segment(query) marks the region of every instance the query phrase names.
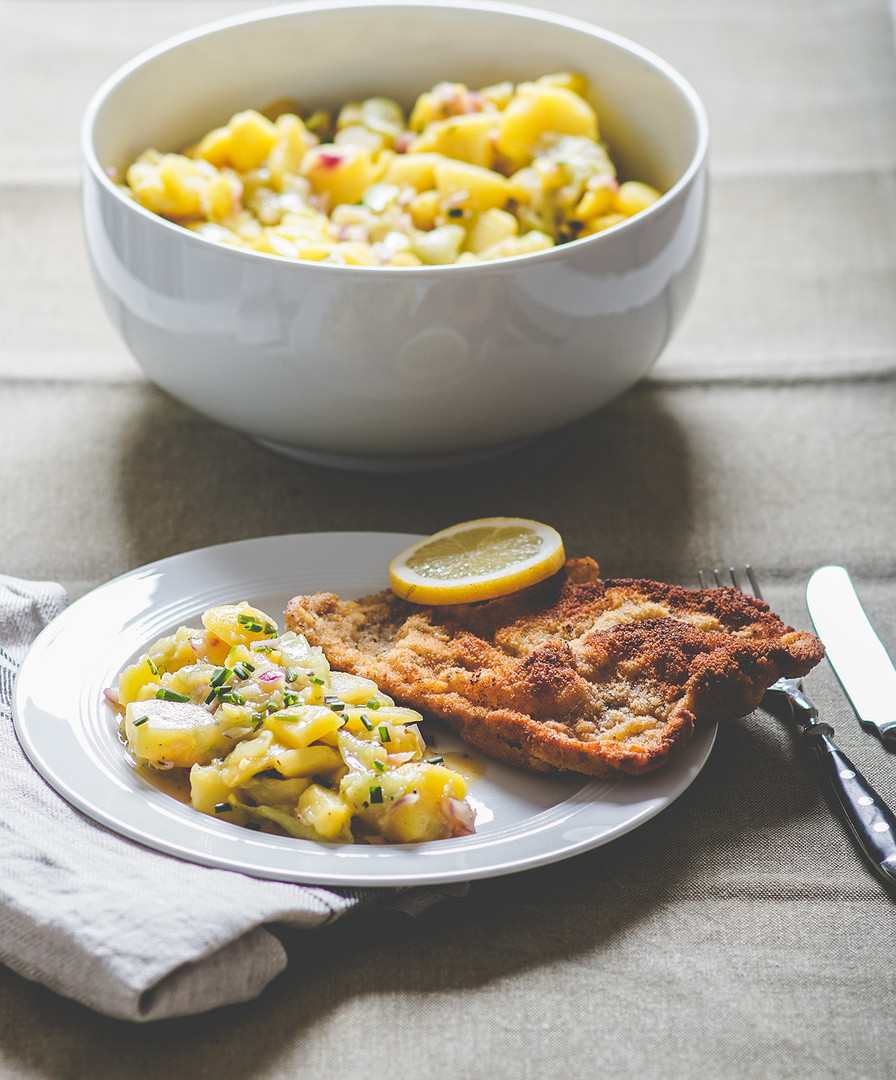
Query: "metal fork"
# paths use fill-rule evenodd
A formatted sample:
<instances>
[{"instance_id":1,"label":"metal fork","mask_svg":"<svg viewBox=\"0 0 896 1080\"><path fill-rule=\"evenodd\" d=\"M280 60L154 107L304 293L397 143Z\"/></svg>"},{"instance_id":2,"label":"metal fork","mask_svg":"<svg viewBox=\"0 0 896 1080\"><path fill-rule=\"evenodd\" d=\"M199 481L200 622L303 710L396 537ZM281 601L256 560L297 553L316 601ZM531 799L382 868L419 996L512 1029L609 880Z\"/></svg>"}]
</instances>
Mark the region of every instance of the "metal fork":
<instances>
[{"instance_id":1,"label":"metal fork","mask_svg":"<svg viewBox=\"0 0 896 1080\"><path fill-rule=\"evenodd\" d=\"M803 692L800 679L780 678L768 688L767 693L786 700L802 738L811 745L819 757L826 779L860 851L879 878L889 886L896 886L896 818L882 798L834 743L832 726L818 719L818 710ZM763 600L753 568L747 564L744 568L754 597ZM731 585L743 593L735 568L729 568ZM712 572L716 587L725 587L718 569ZM701 569L698 573L701 588L708 588L704 573Z\"/></svg>"}]
</instances>

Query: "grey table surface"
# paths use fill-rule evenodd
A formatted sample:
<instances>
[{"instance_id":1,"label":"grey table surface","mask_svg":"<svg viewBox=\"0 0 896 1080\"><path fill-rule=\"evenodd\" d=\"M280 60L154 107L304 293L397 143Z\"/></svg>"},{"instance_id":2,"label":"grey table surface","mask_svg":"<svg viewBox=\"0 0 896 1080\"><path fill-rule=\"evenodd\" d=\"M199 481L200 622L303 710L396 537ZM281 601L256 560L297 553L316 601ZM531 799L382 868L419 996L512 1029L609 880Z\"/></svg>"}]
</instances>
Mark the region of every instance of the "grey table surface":
<instances>
[{"instance_id":1,"label":"grey table surface","mask_svg":"<svg viewBox=\"0 0 896 1080\"><path fill-rule=\"evenodd\" d=\"M767 599L790 623L809 626L803 591L812 569L830 562L846 565L886 646L896 656L896 68L892 11L884 0L551 0L546 6L622 32L663 55L690 79L707 104L713 131L711 228L703 278L689 315L650 377L599 413L485 465L430 476L358 475L289 462L196 415L152 387L111 329L94 293L81 240L77 128L85 103L104 77L145 46L213 18L268 4L203 0L0 0L0 71L6 103L0 115L0 573L63 582L72 599L141 563L208 544L262 535L336 529L429 532L457 520L519 513L555 524L573 555L592 554L608 576L649 576L691 585L697 566L751 562L762 571ZM813 762L786 727L761 710L724 728L698 780L665 813L609 845L554 866L487 881L415 918L378 913L306 935L283 931L291 963L257 1000L201 1016L140 1027L104 1018L0 967L0 1078L207 1076L272 1080L317 1072L336 1077L618 1076L652 1080L692 1077L890 1077L894 1076L894 899L867 872L820 790ZM859 726L826 662L808 677L807 689L837 729L838 742L896 806L896 760ZM226 496L235 476L243 493L237 504Z\"/></svg>"}]
</instances>

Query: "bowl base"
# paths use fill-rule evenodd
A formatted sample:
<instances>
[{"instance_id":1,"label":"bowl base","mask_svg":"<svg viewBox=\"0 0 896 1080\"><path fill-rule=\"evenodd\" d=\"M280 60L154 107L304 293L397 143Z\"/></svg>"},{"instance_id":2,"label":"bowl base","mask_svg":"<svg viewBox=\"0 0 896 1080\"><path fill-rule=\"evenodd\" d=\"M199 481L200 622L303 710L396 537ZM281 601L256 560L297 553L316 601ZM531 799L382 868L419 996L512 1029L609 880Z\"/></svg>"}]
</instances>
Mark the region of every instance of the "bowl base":
<instances>
[{"instance_id":1,"label":"bowl base","mask_svg":"<svg viewBox=\"0 0 896 1080\"><path fill-rule=\"evenodd\" d=\"M446 469L479 463L512 451L530 442L530 437L495 446L440 455L379 455L375 454L347 455L308 450L289 444L262 438L253 438L256 443L279 454L298 461L320 466L351 471L389 473L407 473Z\"/></svg>"}]
</instances>

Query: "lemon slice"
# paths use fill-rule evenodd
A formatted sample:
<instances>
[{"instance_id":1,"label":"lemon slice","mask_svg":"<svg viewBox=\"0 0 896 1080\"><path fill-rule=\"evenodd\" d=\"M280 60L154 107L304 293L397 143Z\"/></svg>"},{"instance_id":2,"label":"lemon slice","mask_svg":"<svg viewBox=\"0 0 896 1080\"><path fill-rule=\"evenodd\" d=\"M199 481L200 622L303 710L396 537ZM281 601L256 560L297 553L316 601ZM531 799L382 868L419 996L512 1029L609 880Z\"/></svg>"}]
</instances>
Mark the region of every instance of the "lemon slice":
<instances>
[{"instance_id":1,"label":"lemon slice","mask_svg":"<svg viewBox=\"0 0 896 1080\"><path fill-rule=\"evenodd\" d=\"M415 543L393 559L389 566L391 589L400 597L415 603L433 605L469 603L507 595L543 580L561 568L565 561L563 542L558 532L548 525L521 518L498 517L471 521L449 527Z\"/></svg>"}]
</instances>

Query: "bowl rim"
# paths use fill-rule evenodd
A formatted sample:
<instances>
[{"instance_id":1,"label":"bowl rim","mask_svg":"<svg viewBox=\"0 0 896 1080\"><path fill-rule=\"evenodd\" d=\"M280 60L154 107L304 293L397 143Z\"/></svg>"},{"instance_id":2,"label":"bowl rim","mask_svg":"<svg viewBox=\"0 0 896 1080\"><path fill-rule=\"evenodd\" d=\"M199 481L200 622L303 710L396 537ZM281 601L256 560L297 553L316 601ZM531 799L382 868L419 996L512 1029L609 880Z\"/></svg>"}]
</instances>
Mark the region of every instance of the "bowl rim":
<instances>
[{"instance_id":1,"label":"bowl rim","mask_svg":"<svg viewBox=\"0 0 896 1080\"><path fill-rule=\"evenodd\" d=\"M204 251L211 245L221 257L262 259L283 267L316 268L316 273L351 273L353 280L366 274L413 274L418 277L435 273L492 272L506 265L517 266L537 259L539 265L568 251L600 243L624 230L640 227L676 199L705 167L709 152L709 122L705 106L691 83L670 63L651 50L618 33L581 19L500 0L439 0L433 3L422 3L418 0L301 0L295 3L280 4L213 20L167 38L137 54L110 74L93 94L85 110L80 129L82 163L92 178L124 207L163 229L171 230L184 242L199 244ZM93 136L99 110L115 88L134 72L158 57L197 39L242 25L295 14L364 8L421 8L425 7L502 14L560 26L607 42L646 61L674 85L688 104L696 125L696 145L689 164L677 181L651 205L635 215L600 232L545 249L484 262L414 266L362 266L289 259L282 256L215 242L150 211L129 197L112 181L96 155Z\"/></svg>"}]
</instances>

